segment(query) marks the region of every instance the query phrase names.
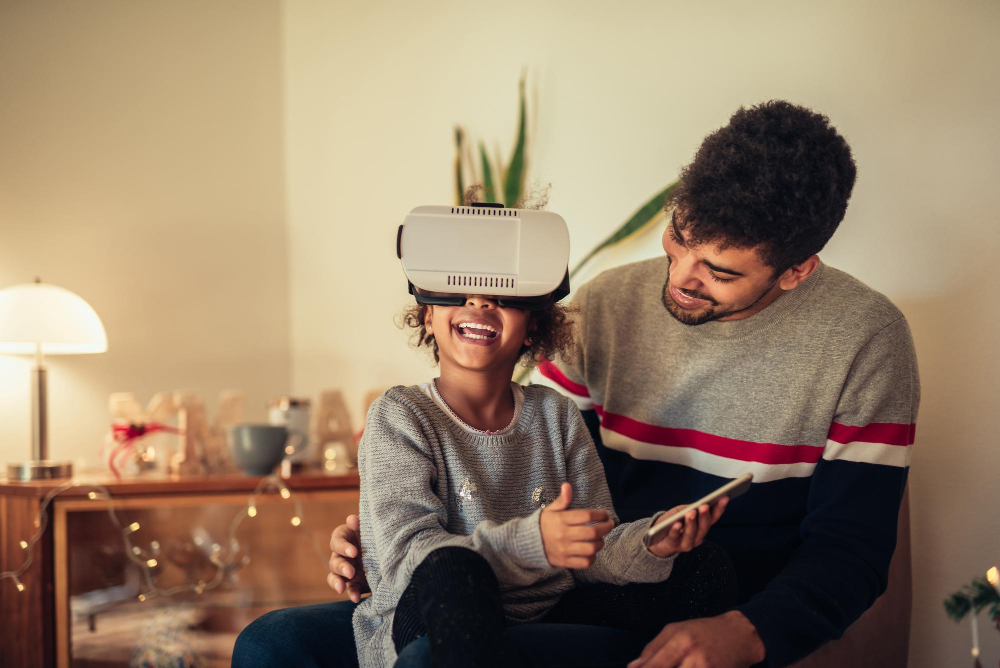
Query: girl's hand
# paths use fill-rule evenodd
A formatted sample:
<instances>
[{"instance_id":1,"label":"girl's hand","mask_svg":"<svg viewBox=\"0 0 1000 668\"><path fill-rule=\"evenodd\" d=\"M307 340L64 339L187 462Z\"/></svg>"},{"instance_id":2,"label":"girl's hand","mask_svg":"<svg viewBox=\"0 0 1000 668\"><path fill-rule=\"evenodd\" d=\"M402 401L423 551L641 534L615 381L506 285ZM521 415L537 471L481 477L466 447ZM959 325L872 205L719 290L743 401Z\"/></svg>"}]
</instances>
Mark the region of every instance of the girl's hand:
<instances>
[{"instance_id":1,"label":"girl's hand","mask_svg":"<svg viewBox=\"0 0 1000 668\"><path fill-rule=\"evenodd\" d=\"M568 509L572 498L572 486L567 482L563 482L559 497L545 507L540 514L540 525L545 553L550 565L554 567L582 569L590 567L594 563L597 554L604 545L603 536L613 529L613 521L605 510L593 509Z\"/></svg>"},{"instance_id":2,"label":"girl's hand","mask_svg":"<svg viewBox=\"0 0 1000 668\"><path fill-rule=\"evenodd\" d=\"M729 497L721 497L712 509L706 504L687 513L683 522L677 520L667 533L660 534L656 541L648 547L649 551L659 557L663 558L683 552L687 552L702 544L703 540L709 529L722 515L729 501ZM665 513L664 519L683 509L687 505L682 505L671 509Z\"/></svg>"}]
</instances>

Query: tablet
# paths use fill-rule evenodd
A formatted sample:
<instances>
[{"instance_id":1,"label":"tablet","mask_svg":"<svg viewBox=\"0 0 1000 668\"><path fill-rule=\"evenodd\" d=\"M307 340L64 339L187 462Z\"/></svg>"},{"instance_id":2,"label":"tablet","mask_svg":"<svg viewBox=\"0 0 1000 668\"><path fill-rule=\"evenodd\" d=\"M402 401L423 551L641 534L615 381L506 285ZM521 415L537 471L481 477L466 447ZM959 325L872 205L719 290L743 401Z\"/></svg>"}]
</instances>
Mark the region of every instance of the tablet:
<instances>
[{"instance_id":1,"label":"tablet","mask_svg":"<svg viewBox=\"0 0 1000 668\"><path fill-rule=\"evenodd\" d=\"M686 513L705 504L712 506L723 496L728 496L730 500L746 492L750 487L753 477L753 473L747 473L730 481L694 503L675 513L667 519L660 521L646 532L643 539L644 544L648 547L661 532L667 532L674 523L682 521Z\"/></svg>"}]
</instances>

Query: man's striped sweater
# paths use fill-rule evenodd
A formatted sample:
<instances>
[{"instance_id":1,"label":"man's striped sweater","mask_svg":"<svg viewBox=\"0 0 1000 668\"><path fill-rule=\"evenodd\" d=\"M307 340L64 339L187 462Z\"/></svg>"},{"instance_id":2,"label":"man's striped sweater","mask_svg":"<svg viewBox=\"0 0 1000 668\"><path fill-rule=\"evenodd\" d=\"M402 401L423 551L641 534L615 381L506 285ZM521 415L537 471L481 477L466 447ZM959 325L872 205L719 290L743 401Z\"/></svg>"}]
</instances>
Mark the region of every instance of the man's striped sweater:
<instances>
[{"instance_id":1,"label":"man's striped sweater","mask_svg":"<svg viewBox=\"0 0 1000 668\"><path fill-rule=\"evenodd\" d=\"M578 290L573 302L580 307L576 351L552 363L542 363L533 380L553 387L575 399L594 436L617 511L624 522L650 515L658 510L692 501L745 471L755 474L751 491L734 501L707 538L729 549L741 580L741 610L756 627L765 645L769 666L786 665L841 634L886 589L888 568L895 546L898 511L907 476L919 398L919 382L914 348L906 319L889 300L843 272L821 264L812 276L758 313L742 320L687 326L673 319L663 304L668 261L665 256L609 270Z\"/></svg>"}]
</instances>

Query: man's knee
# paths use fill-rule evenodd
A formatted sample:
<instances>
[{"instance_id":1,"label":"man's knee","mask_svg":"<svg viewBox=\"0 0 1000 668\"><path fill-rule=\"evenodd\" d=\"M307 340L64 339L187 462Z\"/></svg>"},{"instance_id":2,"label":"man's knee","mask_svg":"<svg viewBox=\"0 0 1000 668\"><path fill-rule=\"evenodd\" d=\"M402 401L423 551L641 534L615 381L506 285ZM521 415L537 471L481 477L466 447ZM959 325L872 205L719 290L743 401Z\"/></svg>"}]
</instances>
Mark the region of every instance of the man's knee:
<instances>
[{"instance_id":1,"label":"man's knee","mask_svg":"<svg viewBox=\"0 0 1000 668\"><path fill-rule=\"evenodd\" d=\"M233 667L274 665L294 659L297 643L294 637L297 630L293 620L295 616L290 609L281 609L266 613L249 624L239 635L235 643L232 662Z\"/></svg>"},{"instance_id":2,"label":"man's knee","mask_svg":"<svg viewBox=\"0 0 1000 668\"><path fill-rule=\"evenodd\" d=\"M428 637L424 636L414 640L405 646L399 653L394 668L429 668L431 665L430 652L430 645Z\"/></svg>"},{"instance_id":3,"label":"man's knee","mask_svg":"<svg viewBox=\"0 0 1000 668\"><path fill-rule=\"evenodd\" d=\"M690 552L679 555L671 578L676 578L676 582L682 586L686 583L696 583L706 603L710 603L711 607L721 612L730 608L736 604L739 592L738 582L734 565L727 551L718 545L710 542L705 542Z\"/></svg>"},{"instance_id":4,"label":"man's knee","mask_svg":"<svg viewBox=\"0 0 1000 668\"><path fill-rule=\"evenodd\" d=\"M352 617L355 605L348 600L323 604L285 608L266 613L249 624L239 635L234 647L232 663L234 668L279 665L292 665L306 667L356 668L358 664L353 636Z\"/></svg>"}]
</instances>

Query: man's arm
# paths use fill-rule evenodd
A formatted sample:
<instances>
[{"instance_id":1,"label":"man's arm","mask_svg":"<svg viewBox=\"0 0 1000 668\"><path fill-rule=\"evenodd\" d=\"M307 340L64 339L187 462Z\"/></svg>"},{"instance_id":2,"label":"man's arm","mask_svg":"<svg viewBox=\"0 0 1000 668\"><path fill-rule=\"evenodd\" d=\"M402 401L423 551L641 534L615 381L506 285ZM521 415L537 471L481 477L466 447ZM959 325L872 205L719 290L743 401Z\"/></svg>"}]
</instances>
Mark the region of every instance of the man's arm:
<instances>
[{"instance_id":1,"label":"man's arm","mask_svg":"<svg viewBox=\"0 0 1000 668\"><path fill-rule=\"evenodd\" d=\"M738 608L754 626L765 644L769 666L787 665L842 634L886 589L890 561L895 547L899 508L907 476L919 398L919 380L913 343L905 320L901 317L873 336L857 355L843 389L824 452L811 478L807 514L800 527L802 541L784 569L758 594Z\"/></svg>"}]
</instances>

